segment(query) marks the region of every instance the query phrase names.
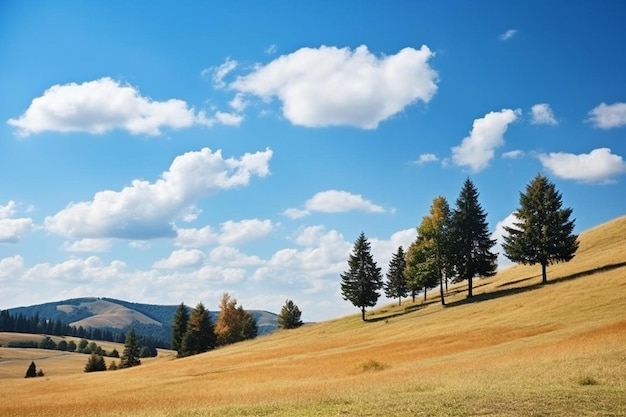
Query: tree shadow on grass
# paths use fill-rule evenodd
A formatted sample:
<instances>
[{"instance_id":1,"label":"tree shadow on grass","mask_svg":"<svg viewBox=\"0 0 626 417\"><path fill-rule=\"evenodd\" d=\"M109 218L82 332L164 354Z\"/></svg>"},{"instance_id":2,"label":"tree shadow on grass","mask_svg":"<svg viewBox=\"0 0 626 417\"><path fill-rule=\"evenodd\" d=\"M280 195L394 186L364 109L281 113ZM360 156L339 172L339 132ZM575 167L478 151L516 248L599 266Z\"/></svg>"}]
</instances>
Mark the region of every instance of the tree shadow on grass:
<instances>
[{"instance_id":1,"label":"tree shadow on grass","mask_svg":"<svg viewBox=\"0 0 626 417\"><path fill-rule=\"evenodd\" d=\"M534 284L522 287L509 288L481 294L475 295L471 298L467 298L451 302L446 305L446 307L450 307L489 300L534 290L545 286L574 280L583 277L620 268L626 266L626 262L620 262L618 263L608 264L603 266L582 271L560 277L550 279L545 284L541 282ZM502 285L512 285L516 283L523 282L540 276L539 275L531 277L525 278Z\"/></svg>"},{"instance_id":2,"label":"tree shadow on grass","mask_svg":"<svg viewBox=\"0 0 626 417\"><path fill-rule=\"evenodd\" d=\"M377 315L373 317L366 317L366 322L377 322L393 318L402 316L422 309L427 306L431 304L440 303L440 299L432 299L425 301L423 301L419 304L415 304L405 306L402 310L387 314L383 314Z\"/></svg>"}]
</instances>

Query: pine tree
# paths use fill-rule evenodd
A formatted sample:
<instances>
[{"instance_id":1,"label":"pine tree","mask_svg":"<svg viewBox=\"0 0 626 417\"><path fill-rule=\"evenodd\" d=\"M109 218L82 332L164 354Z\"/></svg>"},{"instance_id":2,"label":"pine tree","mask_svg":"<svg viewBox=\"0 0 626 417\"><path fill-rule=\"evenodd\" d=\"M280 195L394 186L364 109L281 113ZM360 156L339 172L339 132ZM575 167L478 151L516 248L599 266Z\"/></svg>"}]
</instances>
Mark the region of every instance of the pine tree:
<instances>
[{"instance_id":1,"label":"pine tree","mask_svg":"<svg viewBox=\"0 0 626 417\"><path fill-rule=\"evenodd\" d=\"M173 319L172 328L172 349L177 351L180 356L182 349L182 341L187 328L189 318L188 309L182 302L178 307L176 311Z\"/></svg>"},{"instance_id":2,"label":"pine tree","mask_svg":"<svg viewBox=\"0 0 626 417\"><path fill-rule=\"evenodd\" d=\"M477 276L486 277L495 275L497 268L497 253L492 253L491 249L497 241L491 238L486 219L486 214L478 201L479 194L469 177L465 182L456 203L456 207L451 217L451 233L455 264L458 281L468 280L468 297L472 298L473 278Z\"/></svg>"},{"instance_id":3,"label":"pine tree","mask_svg":"<svg viewBox=\"0 0 626 417\"><path fill-rule=\"evenodd\" d=\"M401 306L401 299L407 296L408 292L407 282L404 275L406 264L405 254L401 245L392 257L386 275L387 280L383 286L385 294L388 298L398 298L399 304Z\"/></svg>"},{"instance_id":4,"label":"pine tree","mask_svg":"<svg viewBox=\"0 0 626 417\"><path fill-rule=\"evenodd\" d=\"M281 309L281 311L278 317L278 327L284 329L291 329L299 327L303 324L301 320L301 312L297 305L291 300L287 299L284 306Z\"/></svg>"},{"instance_id":5,"label":"pine tree","mask_svg":"<svg viewBox=\"0 0 626 417\"><path fill-rule=\"evenodd\" d=\"M124 348L122 355L120 359L120 368L126 368L136 366L141 364L139 357L140 352L140 348L137 336L133 328L127 333Z\"/></svg>"},{"instance_id":6,"label":"pine tree","mask_svg":"<svg viewBox=\"0 0 626 417\"><path fill-rule=\"evenodd\" d=\"M220 310L215 327L215 333L217 337L217 344L221 346L238 342L243 340L255 338L258 332L257 324L252 315L245 311L242 306L237 307L237 300L230 297L228 293L225 293L220 304Z\"/></svg>"},{"instance_id":7,"label":"pine tree","mask_svg":"<svg viewBox=\"0 0 626 417\"><path fill-rule=\"evenodd\" d=\"M187 323L187 328L185 333L182 338L179 356L187 356L205 352L215 347L216 339L213 323L212 323L208 312L202 303L198 303L192 312Z\"/></svg>"},{"instance_id":8,"label":"pine tree","mask_svg":"<svg viewBox=\"0 0 626 417\"><path fill-rule=\"evenodd\" d=\"M25 378L27 378L36 377L37 375L36 366L33 360L31 363L28 368L26 373Z\"/></svg>"},{"instance_id":9,"label":"pine tree","mask_svg":"<svg viewBox=\"0 0 626 417\"><path fill-rule=\"evenodd\" d=\"M354 245L352 253L349 257L348 262L349 270L341 274L341 290L344 300L350 301L354 306L361 309L362 319L365 322L365 308L375 306L380 295L378 291L382 288L383 284L382 279L381 270L377 265L370 252L370 243L362 232Z\"/></svg>"},{"instance_id":10,"label":"pine tree","mask_svg":"<svg viewBox=\"0 0 626 417\"><path fill-rule=\"evenodd\" d=\"M547 266L559 262L568 262L574 257L579 245L577 235L573 234L575 220L570 218L573 210L569 208L562 208L562 196L556 189L555 185L539 173L526 187L526 193L520 193L519 207L514 214L517 220L512 227L504 227L507 233L504 237L503 248L506 256L513 262L530 265L538 264L542 265L542 283L547 283Z\"/></svg>"}]
</instances>

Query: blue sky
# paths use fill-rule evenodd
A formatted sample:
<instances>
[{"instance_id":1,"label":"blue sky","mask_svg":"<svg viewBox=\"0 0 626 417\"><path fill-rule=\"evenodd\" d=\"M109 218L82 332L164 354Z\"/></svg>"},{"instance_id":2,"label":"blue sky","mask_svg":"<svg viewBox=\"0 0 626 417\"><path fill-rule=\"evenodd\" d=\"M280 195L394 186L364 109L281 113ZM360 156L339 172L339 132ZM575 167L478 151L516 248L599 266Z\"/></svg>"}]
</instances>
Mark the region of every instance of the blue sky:
<instances>
[{"instance_id":1,"label":"blue sky","mask_svg":"<svg viewBox=\"0 0 626 417\"><path fill-rule=\"evenodd\" d=\"M538 172L548 177L562 193L564 206L573 207L577 233L625 214L626 134L626 4L622 2L464 1L224 2L121 2L4 1L0 6L0 273L0 309L83 296L105 296L146 303L204 305L215 310L224 291L235 297L244 307L278 311L288 297L302 309L304 321L317 321L357 312L340 294L339 282L353 244L362 230L371 241L374 258L384 270L399 245L406 247L416 238L415 230L435 197L442 194L453 207L464 180L469 177L476 185L492 231L497 238L518 204L519 193Z\"/></svg>"}]
</instances>

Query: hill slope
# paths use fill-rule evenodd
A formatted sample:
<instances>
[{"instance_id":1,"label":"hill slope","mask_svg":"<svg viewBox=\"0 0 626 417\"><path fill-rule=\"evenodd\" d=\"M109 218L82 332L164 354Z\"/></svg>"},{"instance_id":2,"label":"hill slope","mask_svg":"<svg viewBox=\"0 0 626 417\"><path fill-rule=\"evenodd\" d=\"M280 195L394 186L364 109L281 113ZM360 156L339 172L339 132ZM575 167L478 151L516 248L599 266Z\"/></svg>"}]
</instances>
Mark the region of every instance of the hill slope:
<instances>
[{"instance_id":1,"label":"hill slope","mask_svg":"<svg viewBox=\"0 0 626 417\"><path fill-rule=\"evenodd\" d=\"M21 314L28 318L37 315L42 318L59 320L74 326L125 330L134 325L138 333L167 340L170 338L172 320L177 306L173 305L157 305L136 303L108 298L78 298L23 307L14 308L7 310L14 316ZM277 330L277 314L259 310L249 310L257 322L260 336ZM212 321L216 321L218 312L211 311Z\"/></svg>"},{"instance_id":2,"label":"hill slope","mask_svg":"<svg viewBox=\"0 0 626 417\"><path fill-rule=\"evenodd\" d=\"M228 416L251 415L293 416L312 415L373 416L457 416L478 415L501 416L622 416L626 407L626 218L620 218L582 234L579 254L569 263L549 267L549 285L542 285L538 267L511 267L491 279L478 281L473 301L465 300L465 285L450 287L448 307L442 308L435 294L424 303L403 302L403 307L385 306L368 315L370 322L364 323L356 315L270 335L192 357L177 359L168 356L133 369L97 374L47 375L45 380L12 379L0 392L0 415L39 415L62 416L88 413L101 416Z\"/></svg>"}]
</instances>

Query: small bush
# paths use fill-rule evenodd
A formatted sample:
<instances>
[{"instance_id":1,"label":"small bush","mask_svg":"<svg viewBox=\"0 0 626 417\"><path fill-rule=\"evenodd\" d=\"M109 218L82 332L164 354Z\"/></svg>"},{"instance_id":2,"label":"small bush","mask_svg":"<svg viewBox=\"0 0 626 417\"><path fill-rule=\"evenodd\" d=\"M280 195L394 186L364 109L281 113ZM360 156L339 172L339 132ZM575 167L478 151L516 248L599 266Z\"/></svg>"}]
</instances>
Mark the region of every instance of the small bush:
<instances>
[{"instance_id":1,"label":"small bush","mask_svg":"<svg viewBox=\"0 0 626 417\"><path fill-rule=\"evenodd\" d=\"M370 359L357 364L355 369L357 373L370 372L374 372L381 371L387 368L388 366L375 360Z\"/></svg>"},{"instance_id":2,"label":"small bush","mask_svg":"<svg viewBox=\"0 0 626 417\"><path fill-rule=\"evenodd\" d=\"M588 376L583 376L578 379L578 384L582 386L588 386L599 385L599 383L596 379L592 377L587 375Z\"/></svg>"}]
</instances>

